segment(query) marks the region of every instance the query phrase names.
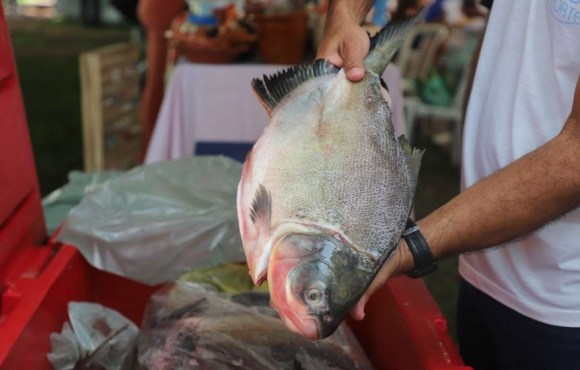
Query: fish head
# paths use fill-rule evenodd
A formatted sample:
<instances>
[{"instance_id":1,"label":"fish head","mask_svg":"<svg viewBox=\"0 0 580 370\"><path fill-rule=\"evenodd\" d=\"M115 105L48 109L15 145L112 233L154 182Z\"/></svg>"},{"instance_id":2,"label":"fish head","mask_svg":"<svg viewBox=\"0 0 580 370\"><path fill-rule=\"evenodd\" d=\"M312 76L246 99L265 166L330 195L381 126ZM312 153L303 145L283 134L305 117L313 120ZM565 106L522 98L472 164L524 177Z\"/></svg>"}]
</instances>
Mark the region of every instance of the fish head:
<instances>
[{"instance_id":1,"label":"fish head","mask_svg":"<svg viewBox=\"0 0 580 370\"><path fill-rule=\"evenodd\" d=\"M290 330L312 339L320 339L331 335L338 327L344 318L361 296L361 284L368 284L363 273L356 268L359 263L357 254L345 240L319 232L318 234L289 234L278 243L270 259L268 275L271 303Z\"/></svg>"}]
</instances>

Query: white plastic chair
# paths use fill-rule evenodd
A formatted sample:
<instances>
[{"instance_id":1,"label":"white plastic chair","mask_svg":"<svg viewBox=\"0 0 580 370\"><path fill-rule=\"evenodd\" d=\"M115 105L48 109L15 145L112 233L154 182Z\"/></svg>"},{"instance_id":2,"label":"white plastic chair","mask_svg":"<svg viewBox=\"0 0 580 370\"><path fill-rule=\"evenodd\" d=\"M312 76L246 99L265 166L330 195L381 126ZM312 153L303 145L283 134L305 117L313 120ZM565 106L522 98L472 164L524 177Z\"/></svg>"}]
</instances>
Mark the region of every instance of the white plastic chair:
<instances>
[{"instance_id":1,"label":"white plastic chair","mask_svg":"<svg viewBox=\"0 0 580 370\"><path fill-rule=\"evenodd\" d=\"M435 120L442 121L452 124L451 130L440 134L432 135L432 140L436 143L442 145L450 145L451 161L458 165L461 159L462 129L467 86L475 50L481 37L481 31L462 28L455 28L452 32L448 32L447 49L441 57L447 60L447 64L456 65L460 63L458 71L458 83L449 106L443 106L426 103L418 96L405 96L404 104L406 127L406 131L410 141L419 122Z\"/></svg>"},{"instance_id":2,"label":"white plastic chair","mask_svg":"<svg viewBox=\"0 0 580 370\"><path fill-rule=\"evenodd\" d=\"M416 26L412 29L401 46L398 52L394 62L400 69L403 77L403 90L406 95L415 95L415 81L418 79L424 79L428 77L435 59L437 52L446 41L449 35L449 30L447 26L437 23L423 23Z\"/></svg>"},{"instance_id":3,"label":"white plastic chair","mask_svg":"<svg viewBox=\"0 0 580 370\"><path fill-rule=\"evenodd\" d=\"M451 138L451 159L454 164L459 164L461 157L462 125L466 90L470 68L470 63L466 63L462 68L460 81L450 106L443 106L433 105L423 102L419 97L413 96L405 97L404 104L407 136L411 142L416 127L416 123L422 119L438 119L452 122L453 128Z\"/></svg>"}]
</instances>

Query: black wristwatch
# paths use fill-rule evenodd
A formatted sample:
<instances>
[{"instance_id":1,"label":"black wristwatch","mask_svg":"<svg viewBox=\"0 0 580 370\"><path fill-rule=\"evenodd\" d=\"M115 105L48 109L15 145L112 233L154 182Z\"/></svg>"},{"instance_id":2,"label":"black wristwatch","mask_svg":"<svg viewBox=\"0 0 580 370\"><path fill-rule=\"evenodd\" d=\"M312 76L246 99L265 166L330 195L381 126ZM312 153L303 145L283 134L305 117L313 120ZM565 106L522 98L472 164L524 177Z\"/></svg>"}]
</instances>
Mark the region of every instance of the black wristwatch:
<instances>
[{"instance_id":1,"label":"black wristwatch","mask_svg":"<svg viewBox=\"0 0 580 370\"><path fill-rule=\"evenodd\" d=\"M407 275L412 278L418 278L437 270L437 262L433 257L427 243L416 224L410 219L408 219L406 227L402 234L403 239L405 240L413 257L415 264L415 268L409 273Z\"/></svg>"}]
</instances>

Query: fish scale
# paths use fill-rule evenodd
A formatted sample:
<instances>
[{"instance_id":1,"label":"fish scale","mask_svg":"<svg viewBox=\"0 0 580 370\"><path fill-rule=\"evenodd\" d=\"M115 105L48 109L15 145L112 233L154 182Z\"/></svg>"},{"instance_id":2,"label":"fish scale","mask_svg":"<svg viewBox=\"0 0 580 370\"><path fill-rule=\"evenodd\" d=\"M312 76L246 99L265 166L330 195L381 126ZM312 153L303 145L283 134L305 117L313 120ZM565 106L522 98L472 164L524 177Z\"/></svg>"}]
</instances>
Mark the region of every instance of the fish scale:
<instances>
[{"instance_id":1,"label":"fish scale","mask_svg":"<svg viewBox=\"0 0 580 370\"><path fill-rule=\"evenodd\" d=\"M290 154L283 150L277 151L280 159L272 158L272 165L281 167L270 176L266 176L265 181L277 189L284 189L285 193L271 197L283 202L282 206L292 214L298 209L308 210L301 215L314 222L330 225L343 230L345 235L358 247L368 250L372 255L379 256L383 255L386 247L393 238L398 239L402 230L388 228L391 208L409 208L411 197L397 197L398 194L410 194L412 185L406 185L412 182L410 170L403 173L408 177L405 181L393 180L401 171L391 171L390 166L400 168L404 164L405 158L394 135L390 115L386 115L388 108L377 111L372 120L360 114L355 114L352 120L337 121L333 129L349 139L342 142L333 137L318 142L320 146L331 145L335 161L325 161L322 150L318 153L309 152L312 158L317 158L323 163L314 166L320 169L320 176L314 178L306 176L278 176L280 171L288 174L292 170L279 163L289 159ZM373 129L375 135L366 135L367 131L361 131L356 127L366 125ZM300 103L296 108L290 106L284 107L289 110L296 109L310 111ZM268 143L273 146L279 145L275 134ZM398 218L397 223L403 225L408 215ZM394 188L393 183L403 184L408 189ZM307 150L298 144L291 150ZM272 133L282 133L273 126ZM366 97L368 93L362 92L359 96ZM272 149L264 147L265 152ZM284 186L277 181L286 182ZM377 78L368 75L368 79ZM385 156L388 152L392 152L390 156ZM265 173L272 173L266 168ZM373 93L379 94L378 89Z\"/></svg>"},{"instance_id":2,"label":"fish scale","mask_svg":"<svg viewBox=\"0 0 580 370\"><path fill-rule=\"evenodd\" d=\"M311 65L293 67L253 83L256 94L271 117L270 123L254 146L244 165L238 191L238 214L243 242L251 277L256 285L268 278L272 303L289 329L312 338L323 338L333 332L364 292L383 264L395 251L411 210L422 151L413 150L404 138L396 138L387 92L381 89L380 76L405 35L416 21L416 17L391 23L371 41L372 49L365 62L368 71L362 81L354 83L346 79L345 72L321 60Z\"/></svg>"}]
</instances>

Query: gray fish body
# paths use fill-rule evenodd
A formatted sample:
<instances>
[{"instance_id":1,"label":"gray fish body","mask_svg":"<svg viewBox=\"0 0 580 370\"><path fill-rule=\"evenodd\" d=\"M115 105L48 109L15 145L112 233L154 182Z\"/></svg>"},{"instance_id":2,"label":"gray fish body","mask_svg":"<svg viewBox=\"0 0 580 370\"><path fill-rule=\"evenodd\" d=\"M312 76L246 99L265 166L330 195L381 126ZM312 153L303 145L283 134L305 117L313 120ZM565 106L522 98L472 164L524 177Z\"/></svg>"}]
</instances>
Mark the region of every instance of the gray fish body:
<instances>
[{"instance_id":1,"label":"gray fish body","mask_svg":"<svg viewBox=\"0 0 580 370\"><path fill-rule=\"evenodd\" d=\"M362 81L354 83L347 79L343 70L336 70L320 61L311 67L296 67L255 83L254 87L263 104L271 114L271 122L246 159L238 191L238 214L242 238L251 276L257 285L267 277L273 304L289 328L312 338L326 337L333 331L366 290L381 267L397 248L404 227L411 211L422 151L412 150L405 138L396 138L386 91L381 88L380 76L388 64L380 56L391 56L415 21L406 21L401 24L386 28L371 42L373 49L366 61L367 73Z\"/></svg>"},{"instance_id":2,"label":"gray fish body","mask_svg":"<svg viewBox=\"0 0 580 370\"><path fill-rule=\"evenodd\" d=\"M343 234L361 254L370 257L368 270L376 269L381 257L388 257L397 244L411 208L415 184L415 178L393 129L391 111L380 90L378 75L368 74L361 83L353 84L341 72L334 76L324 76L305 84L293 92L275 111L271 122L252 155L258 158L256 164L262 168L262 179L256 179L270 191L273 200L272 219L319 225L328 229L341 230Z\"/></svg>"}]
</instances>

